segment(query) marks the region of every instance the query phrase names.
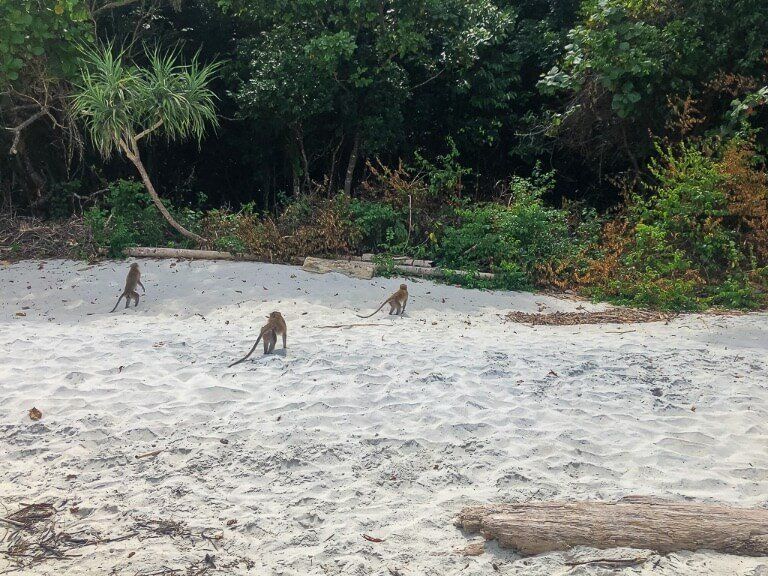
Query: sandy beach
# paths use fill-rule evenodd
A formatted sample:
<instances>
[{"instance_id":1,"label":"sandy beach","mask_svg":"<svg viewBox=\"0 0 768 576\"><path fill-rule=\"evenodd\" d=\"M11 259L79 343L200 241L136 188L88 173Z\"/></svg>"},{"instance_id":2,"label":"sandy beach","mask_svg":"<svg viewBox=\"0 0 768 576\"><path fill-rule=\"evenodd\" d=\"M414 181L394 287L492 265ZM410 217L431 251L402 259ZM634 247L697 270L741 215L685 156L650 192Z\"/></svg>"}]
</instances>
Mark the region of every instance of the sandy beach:
<instances>
[{"instance_id":1,"label":"sandy beach","mask_svg":"<svg viewBox=\"0 0 768 576\"><path fill-rule=\"evenodd\" d=\"M601 306L531 293L479 291L408 279L410 297L405 318L388 317L384 311L364 321L354 314L371 312L403 279L354 280L337 274L313 275L295 267L253 263L140 261L146 293L138 307L109 314L122 288L128 263L24 262L0 268L0 517L28 503L50 502L60 509L58 528L122 540L78 548L78 557L46 560L22 568L0 553L0 573L39 575L114 575L187 574L189 566L203 566L205 574L312 575L551 575L555 574L768 575L768 558L745 558L707 552L681 552L621 570L566 565L570 552L523 558L489 544L484 555L466 556L459 552L479 539L456 530L451 519L467 504L553 499L617 499L630 494L758 507L768 506L768 313L737 316L690 315L665 323L533 327L503 321L507 311L570 311ZM280 310L288 323L288 349L226 368L250 349L268 312ZM156 521L174 522L175 530L152 531ZM33 406L44 414L38 422L27 415ZM343 329L323 326L357 323L371 324Z\"/></svg>"}]
</instances>

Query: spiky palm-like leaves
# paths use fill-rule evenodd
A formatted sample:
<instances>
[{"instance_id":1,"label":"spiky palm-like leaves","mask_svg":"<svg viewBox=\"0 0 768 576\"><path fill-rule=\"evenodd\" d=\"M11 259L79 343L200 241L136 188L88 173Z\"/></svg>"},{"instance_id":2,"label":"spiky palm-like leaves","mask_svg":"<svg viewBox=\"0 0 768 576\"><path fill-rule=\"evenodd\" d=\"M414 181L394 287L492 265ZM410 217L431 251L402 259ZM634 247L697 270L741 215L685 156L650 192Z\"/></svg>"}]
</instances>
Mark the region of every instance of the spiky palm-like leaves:
<instances>
[{"instance_id":1,"label":"spiky palm-like leaves","mask_svg":"<svg viewBox=\"0 0 768 576\"><path fill-rule=\"evenodd\" d=\"M123 153L134 164L154 202L168 222L180 233L201 243L206 242L203 238L187 230L175 221L160 200L142 163L138 146L141 139L161 135L170 141L186 139L192 137L200 141L208 127L218 125L215 109L215 96L208 86L218 71L219 63L201 65L196 57L188 64L181 63L178 52L161 53L158 49L147 53L148 66L140 67L127 63L125 52L115 53L111 44L102 48L83 50L81 81L77 84L73 100L73 113L83 118L87 132L94 146L104 158L108 158L116 151Z\"/></svg>"}]
</instances>

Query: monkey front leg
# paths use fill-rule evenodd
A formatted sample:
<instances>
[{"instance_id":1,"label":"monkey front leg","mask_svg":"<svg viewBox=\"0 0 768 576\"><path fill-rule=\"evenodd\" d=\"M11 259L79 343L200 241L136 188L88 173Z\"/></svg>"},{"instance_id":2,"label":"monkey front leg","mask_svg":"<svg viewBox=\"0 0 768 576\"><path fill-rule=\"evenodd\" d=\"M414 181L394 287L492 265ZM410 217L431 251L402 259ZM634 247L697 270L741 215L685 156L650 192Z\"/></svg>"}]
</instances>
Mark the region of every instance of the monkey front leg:
<instances>
[{"instance_id":1,"label":"monkey front leg","mask_svg":"<svg viewBox=\"0 0 768 576\"><path fill-rule=\"evenodd\" d=\"M288 330L284 331L282 335L283 349L286 349L287 347L287 331Z\"/></svg>"}]
</instances>

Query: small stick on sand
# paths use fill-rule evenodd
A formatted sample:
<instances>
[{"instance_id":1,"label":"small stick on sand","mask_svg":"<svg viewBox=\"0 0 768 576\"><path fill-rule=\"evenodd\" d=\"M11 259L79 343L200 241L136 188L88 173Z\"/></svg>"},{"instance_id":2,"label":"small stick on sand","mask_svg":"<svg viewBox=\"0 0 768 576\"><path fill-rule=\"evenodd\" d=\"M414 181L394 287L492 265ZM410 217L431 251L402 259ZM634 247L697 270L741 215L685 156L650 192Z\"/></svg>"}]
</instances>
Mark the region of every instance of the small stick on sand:
<instances>
[{"instance_id":1,"label":"small stick on sand","mask_svg":"<svg viewBox=\"0 0 768 576\"><path fill-rule=\"evenodd\" d=\"M362 537L369 542L378 543L384 542L384 539L377 538L366 534L362 534Z\"/></svg>"},{"instance_id":2,"label":"small stick on sand","mask_svg":"<svg viewBox=\"0 0 768 576\"><path fill-rule=\"evenodd\" d=\"M136 459L140 459L148 457L153 457L158 455L164 451L164 449L158 449L158 450L136 455L135 457Z\"/></svg>"},{"instance_id":3,"label":"small stick on sand","mask_svg":"<svg viewBox=\"0 0 768 576\"><path fill-rule=\"evenodd\" d=\"M652 556L641 556L643 557L625 558L598 558L582 560L574 560L566 561L564 565L574 567L586 565L602 565L620 567L629 567L644 563L649 560Z\"/></svg>"},{"instance_id":4,"label":"small stick on sand","mask_svg":"<svg viewBox=\"0 0 768 576\"><path fill-rule=\"evenodd\" d=\"M0 521L9 523L10 524L19 527L23 528L26 527L26 524L17 521L2 517L0 517Z\"/></svg>"}]
</instances>

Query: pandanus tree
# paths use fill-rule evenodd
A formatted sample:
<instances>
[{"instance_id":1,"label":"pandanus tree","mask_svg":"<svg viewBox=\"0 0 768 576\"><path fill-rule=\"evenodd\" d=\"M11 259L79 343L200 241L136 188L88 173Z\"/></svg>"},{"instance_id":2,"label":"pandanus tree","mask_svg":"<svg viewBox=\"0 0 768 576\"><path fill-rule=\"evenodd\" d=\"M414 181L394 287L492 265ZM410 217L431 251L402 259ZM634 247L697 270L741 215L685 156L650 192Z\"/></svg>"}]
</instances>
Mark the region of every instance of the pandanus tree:
<instances>
[{"instance_id":1,"label":"pandanus tree","mask_svg":"<svg viewBox=\"0 0 768 576\"><path fill-rule=\"evenodd\" d=\"M76 85L73 100L73 112L83 119L89 139L104 159L108 159L115 153L122 154L134 165L157 208L172 227L184 236L202 245L206 242L204 238L188 230L176 221L160 199L142 161L139 147L141 142L156 137L165 137L169 142L193 137L200 141L208 128L218 126L215 105L216 97L208 86L220 67L218 63L201 65L196 57L186 64L181 62L178 52L161 53L158 49L147 53L147 66L141 67L127 62L125 52L116 52L108 45L101 48L84 50L80 79Z\"/></svg>"}]
</instances>

